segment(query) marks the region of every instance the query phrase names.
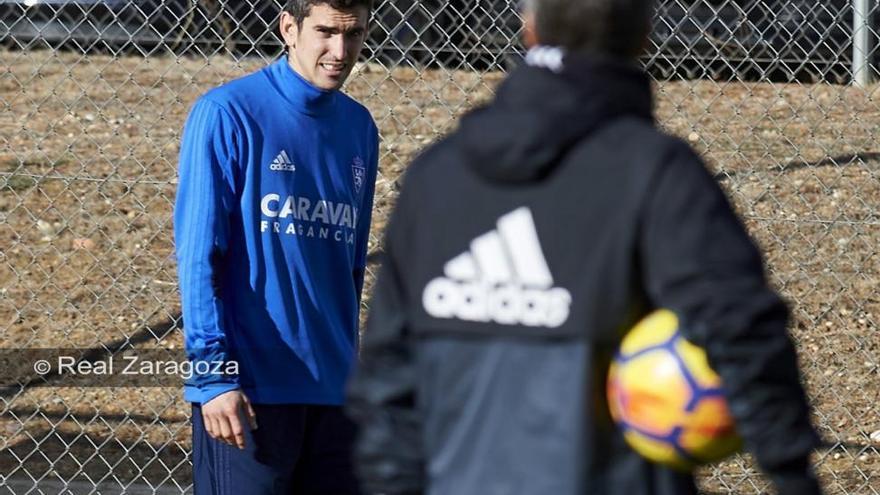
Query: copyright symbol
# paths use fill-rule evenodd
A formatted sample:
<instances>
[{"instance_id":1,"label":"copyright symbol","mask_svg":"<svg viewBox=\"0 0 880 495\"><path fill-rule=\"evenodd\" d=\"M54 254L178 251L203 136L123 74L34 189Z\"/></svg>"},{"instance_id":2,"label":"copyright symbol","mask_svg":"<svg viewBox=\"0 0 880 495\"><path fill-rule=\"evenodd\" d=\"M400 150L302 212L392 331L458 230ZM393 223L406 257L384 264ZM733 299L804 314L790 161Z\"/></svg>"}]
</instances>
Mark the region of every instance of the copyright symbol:
<instances>
[{"instance_id":1,"label":"copyright symbol","mask_svg":"<svg viewBox=\"0 0 880 495\"><path fill-rule=\"evenodd\" d=\"M33 369L36 373L40 375L45 375L51 371L51 364L46 360L39 360L34 363Z\"/></svg>"}]
</instances>

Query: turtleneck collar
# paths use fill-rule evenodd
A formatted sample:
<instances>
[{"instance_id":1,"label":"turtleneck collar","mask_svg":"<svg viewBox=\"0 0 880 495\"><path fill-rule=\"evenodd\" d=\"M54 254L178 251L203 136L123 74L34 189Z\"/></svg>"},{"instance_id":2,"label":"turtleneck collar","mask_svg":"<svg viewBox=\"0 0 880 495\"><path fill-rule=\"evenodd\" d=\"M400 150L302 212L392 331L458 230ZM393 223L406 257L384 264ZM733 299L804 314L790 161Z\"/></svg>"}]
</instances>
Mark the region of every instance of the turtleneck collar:
<instances>
[{"instance_id":1,"label":"turtleneck collar","mask_svg":"<svg viewBox=\"0 0 880 495\"><path fill-rule=\"evenodd\" d=\"M316 87L305 79L290 66L287 56L283 55L275 62L268 67L272 84L284 99L288 103L297 111L314 116L324 115L335 107L338 90L325 90Z\"/></svg>"}]
</instances>

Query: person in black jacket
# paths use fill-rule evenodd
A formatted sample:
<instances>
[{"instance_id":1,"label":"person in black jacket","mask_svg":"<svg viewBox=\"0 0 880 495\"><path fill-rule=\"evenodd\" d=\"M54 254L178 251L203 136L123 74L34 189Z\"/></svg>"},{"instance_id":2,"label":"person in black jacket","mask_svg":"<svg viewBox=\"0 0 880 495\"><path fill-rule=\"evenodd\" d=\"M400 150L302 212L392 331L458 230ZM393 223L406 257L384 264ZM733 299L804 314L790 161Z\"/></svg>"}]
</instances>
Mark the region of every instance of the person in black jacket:
<instances>
[{"instance_id":1,"label":"person in black jacket","mask_svg":"<svg viewBox=\"0 0 880 495\"><path fill-rule=\"evenodd\" d=\"M349 410L362 428L355 456L365 490L385 494L477 495L512 494L676 495L697 493L692 476L649 463L629 448L610 418L604 390L609 363L626 330L656 307L677 312L685 338L706 349L710 363L723 379L733 416L746 447L783 495L808 495L821 493L808 457L820 440L811 424L794 348L786 330L789 310L765 279L761 256L715 181L688 144L658 131L653 120L650 83L635 61L645 42L653 8L649 0L533 0L525 6L526 64L510 73L491 104L465 115L456 131L424 151L410 166L387 232L358 367L349 386Z\"/></svg>"}]
</instances>

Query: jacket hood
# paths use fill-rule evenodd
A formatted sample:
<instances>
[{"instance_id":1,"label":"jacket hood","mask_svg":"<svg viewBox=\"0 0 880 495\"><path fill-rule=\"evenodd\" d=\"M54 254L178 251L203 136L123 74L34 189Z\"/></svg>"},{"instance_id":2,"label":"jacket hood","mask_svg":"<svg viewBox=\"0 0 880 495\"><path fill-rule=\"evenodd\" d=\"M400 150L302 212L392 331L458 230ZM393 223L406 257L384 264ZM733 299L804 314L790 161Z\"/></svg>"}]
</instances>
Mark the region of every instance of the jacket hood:
<instances>
[{"instance_id":1,"label":"jacket hood","mask_svg":"<svg viewBox=\"0 0 880 495\"><path fill-rule=\"evenodd\" d=\"M570 147L605 123L623 116L635 116L652 120L652 99L648 76L634 64L623 61L584 55L564 54L557 48L539 48L530 50L524 65L514 70L500 86L493 102L462 117L458 136L472 169L487 179L502 182L534 182L547 176L559 162L558 158Z\"/></svg>"}]
</instances>

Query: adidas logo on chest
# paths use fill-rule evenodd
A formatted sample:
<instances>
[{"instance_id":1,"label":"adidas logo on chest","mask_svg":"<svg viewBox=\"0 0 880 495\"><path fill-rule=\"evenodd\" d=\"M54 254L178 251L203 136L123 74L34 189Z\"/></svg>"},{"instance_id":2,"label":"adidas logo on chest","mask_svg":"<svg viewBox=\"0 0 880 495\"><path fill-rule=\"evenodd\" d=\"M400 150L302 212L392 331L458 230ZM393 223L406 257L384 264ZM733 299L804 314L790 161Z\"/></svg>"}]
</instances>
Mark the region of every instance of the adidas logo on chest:
<instances>
[{"instance_id":1,"label":"adidas logo on chest","mask_svg":"<svg viewBox=\"0 0 880 495\"><path fill-rule=\"evenodd\" d=\"M297 169L294 164L290 159L288 155L285 150L282 150L271 163L268 168L273 171L293 172Z\"/></svg>"},{"instance_id":2,"label":"adidas logo on chest","mask_svg":"<svg viewBox=\"0 0 880 495\"><path fill-rule=\"evenodd\" d=\"M522 207L499 218L497 228L472 240L469 250L445 263L443 276L435 278L428 283L422 294L423 307L430 316L443 319L456 319L475 322L493 322L504 325L519 325L554 328L566 323L570 312L571 296L567 289L556 287L542 250L530 209Z\"/></svg>"}]
</instances>

